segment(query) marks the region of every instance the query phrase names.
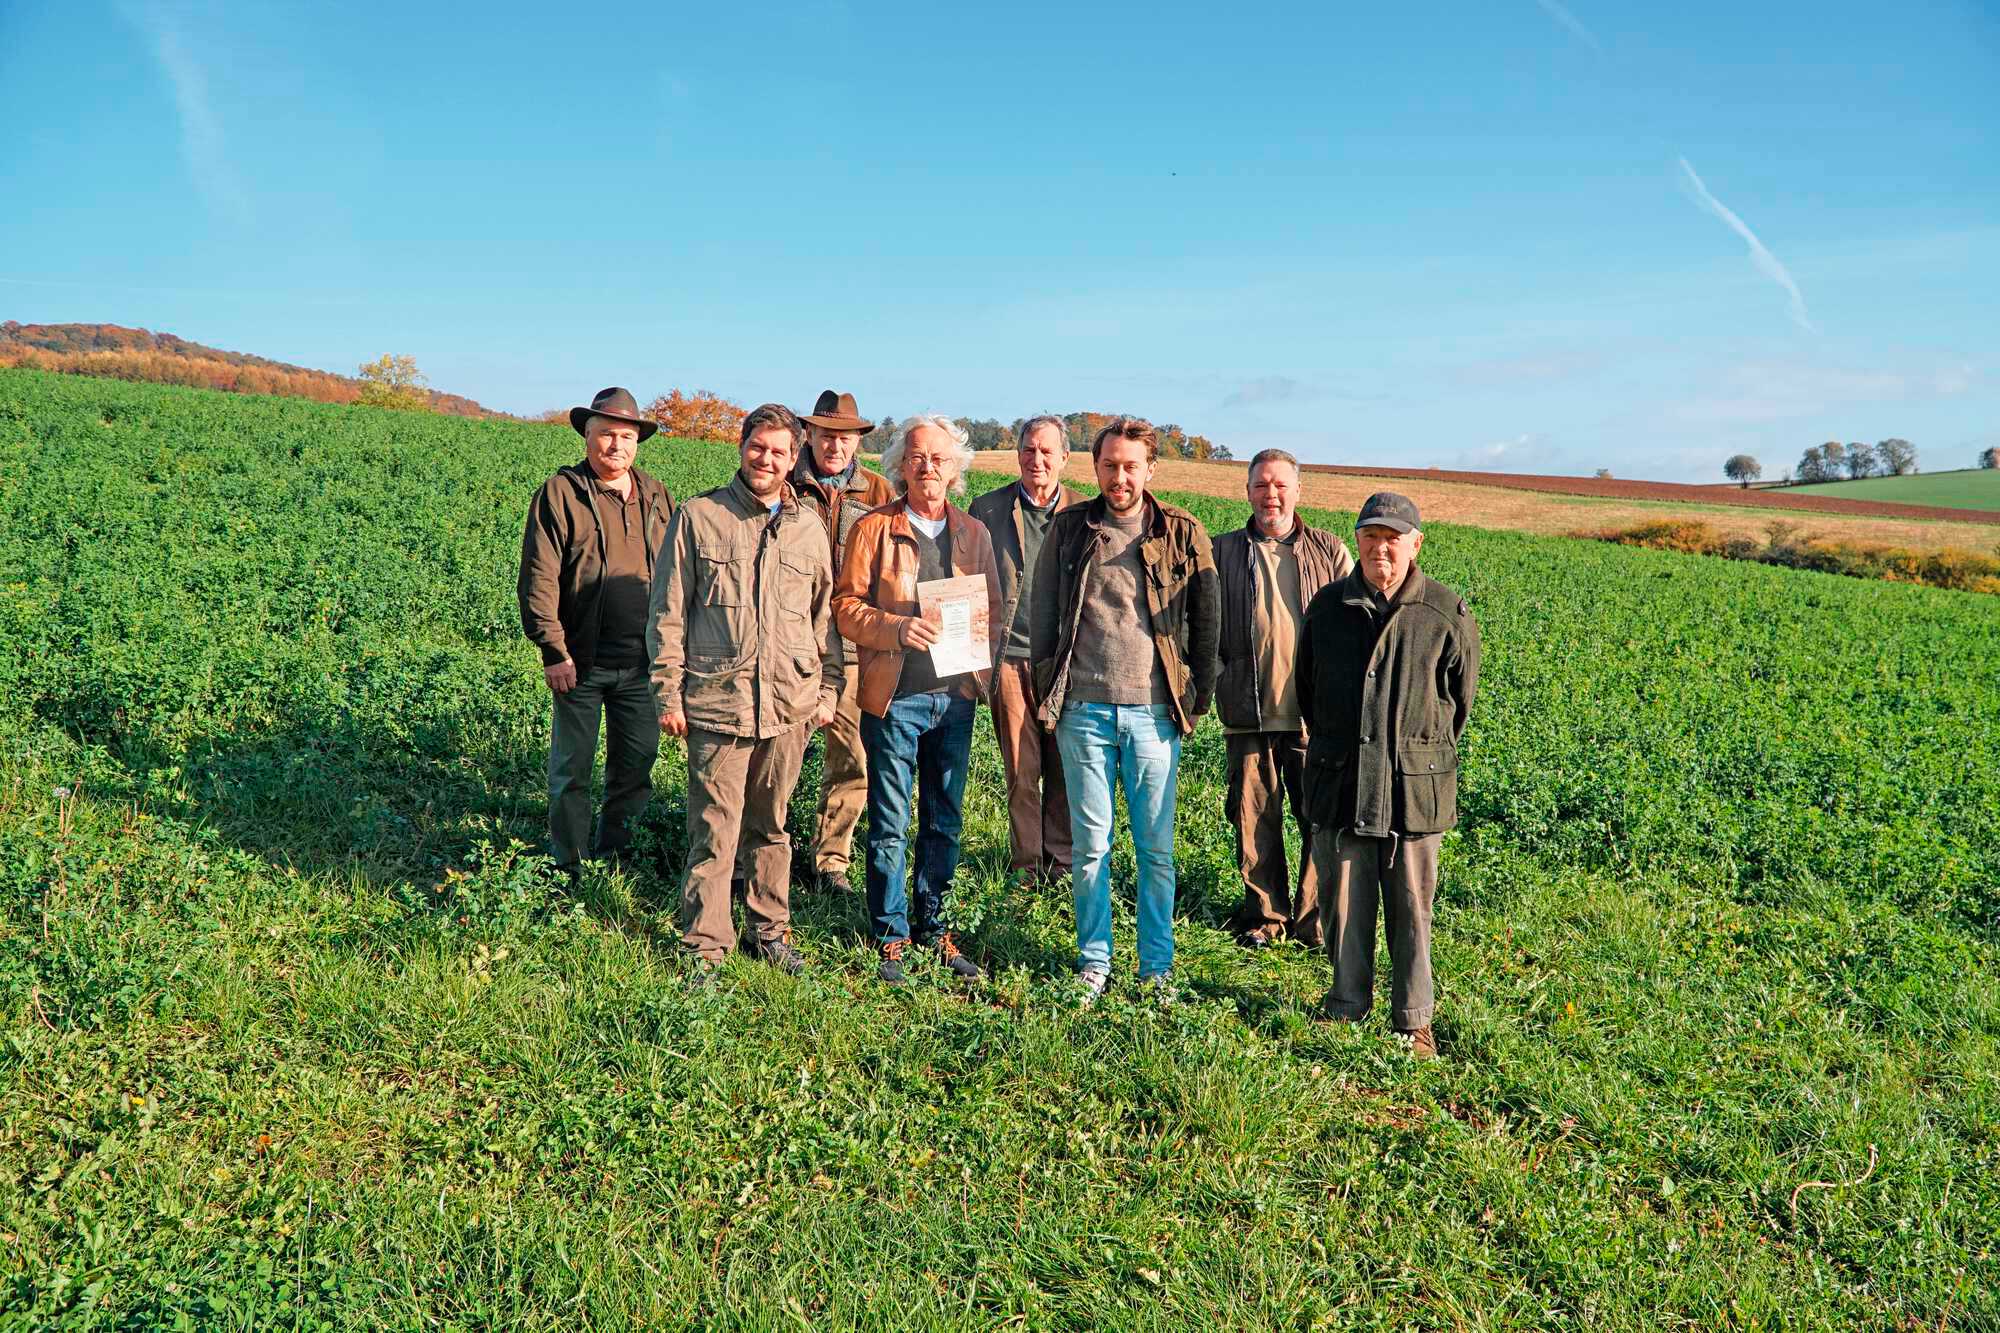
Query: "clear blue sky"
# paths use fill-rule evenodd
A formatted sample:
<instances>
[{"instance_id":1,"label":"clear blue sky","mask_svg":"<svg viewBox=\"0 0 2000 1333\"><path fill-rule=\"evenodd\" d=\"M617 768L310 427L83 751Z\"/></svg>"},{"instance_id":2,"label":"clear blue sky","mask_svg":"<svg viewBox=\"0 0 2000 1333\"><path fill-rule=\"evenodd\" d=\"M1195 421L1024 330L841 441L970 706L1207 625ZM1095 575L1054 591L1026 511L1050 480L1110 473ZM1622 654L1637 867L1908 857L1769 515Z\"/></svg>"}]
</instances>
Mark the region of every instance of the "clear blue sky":
<instances>
[{"instance_id":1,"label":"clear blue sky","mask_svg":"<svg viewBox=\"0 0 2000 1333\"><path fill-rule=\"evenodd\" d=\"M852 390L872 416L927 410L1009 419L1039 410L1133 410L1249 451L1280 443L1311 461L1428 464L1713 481L1728 453L1751 451L1774 477L1818 440L1913 439L1928 470L1966 465L2000 430L2000 8L1980 0L1618 4L1597 0L1450 0L1428 5L685 5L132 3L0 1L0 319L125 323L347 373L384 350L413 354L435 385L519 413L570 404L615 381L646 397L676 386L801 405L828 384Z\"/></svg>"}]
</instances>

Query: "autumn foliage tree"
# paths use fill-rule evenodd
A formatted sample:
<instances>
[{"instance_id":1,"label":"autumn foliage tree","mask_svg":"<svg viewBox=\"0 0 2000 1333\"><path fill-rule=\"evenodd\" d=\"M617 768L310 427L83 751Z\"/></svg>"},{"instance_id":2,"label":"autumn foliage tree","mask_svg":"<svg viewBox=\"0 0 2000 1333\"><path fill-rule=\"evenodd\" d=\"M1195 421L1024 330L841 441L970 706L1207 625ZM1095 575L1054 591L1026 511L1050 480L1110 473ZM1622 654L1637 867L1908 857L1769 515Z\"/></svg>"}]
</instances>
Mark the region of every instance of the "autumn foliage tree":
<instances>
[{"instance_id":1,"label":"autumn foliage tree","mask_svg":"<svg viewBox=\"0 0 2000 1333\"><path fill-rule=\"evenodd\" d=\"M737 443L746 409L706 390L699 390L689 395L677 388L657 398L646 409L645 414L659 423L662 434L679 438Z\"/></svg>"},{"instance_id":2,"label":"autumn foliage tree","mask_svg":"<svg viewBox=\"0 0 2000 1333\"><path fill-rule=\"evenodd\" d=\"M358 374L363 386L356 401L359 405L418 411L429 409L427 382L412 356L386 354L359 367Z\"/></svg>"}]
</instances>

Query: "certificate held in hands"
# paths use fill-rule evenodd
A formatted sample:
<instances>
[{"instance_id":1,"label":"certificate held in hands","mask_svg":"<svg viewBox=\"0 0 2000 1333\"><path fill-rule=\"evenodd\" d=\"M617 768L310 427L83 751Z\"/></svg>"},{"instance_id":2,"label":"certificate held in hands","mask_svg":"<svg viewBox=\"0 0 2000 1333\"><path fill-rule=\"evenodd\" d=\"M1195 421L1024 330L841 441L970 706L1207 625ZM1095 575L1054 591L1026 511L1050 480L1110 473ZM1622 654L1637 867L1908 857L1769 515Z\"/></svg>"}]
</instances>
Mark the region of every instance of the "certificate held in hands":
<instances>
[{"instance_id":1,"label":"certificate held in hands","mask_svg":"<svg viewBox=\"0 0 2000 1333\"><path fill-rule=\"evenodd\" d=\"M986 578L980 574L919 582L916 588L920 616L938 628L939 637L929 650L933 670L940 679L990 669L992 662Z\"/></svg>"}]
</instances>

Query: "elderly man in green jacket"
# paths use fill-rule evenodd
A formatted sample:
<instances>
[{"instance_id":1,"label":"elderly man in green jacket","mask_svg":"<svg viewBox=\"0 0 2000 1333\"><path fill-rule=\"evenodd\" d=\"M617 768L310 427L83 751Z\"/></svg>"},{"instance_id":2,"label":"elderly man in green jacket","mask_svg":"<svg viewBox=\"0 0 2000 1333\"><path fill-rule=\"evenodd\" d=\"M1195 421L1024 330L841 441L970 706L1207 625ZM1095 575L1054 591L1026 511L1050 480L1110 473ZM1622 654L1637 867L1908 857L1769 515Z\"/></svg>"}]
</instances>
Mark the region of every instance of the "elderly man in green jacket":
<instances>
[{"instance_id":1,"label":"elderly man in green jacket","mask_svg":"<svg viewBox=\"0 0 2000 1333\"><path fill-rule=\"evenodd\" d=\"M1381 908L1393 968L1391 1026L1419 1058L1436 1057L1430 941L1441 835L1457 823L1458 746L1476 693L1480 647L1478 626L1459 593L1429 578L1414 564L1423 541L1418 507L1399 493L1381 492L1368 498L1357 521L1358 565L1347 578L1322 590L1308 608L1298 662L1300 700L1309 736L1306 808L1315 828L1321 875L1321 911L1335 979L1322 1004L1330 1018L1359 1022L1372 1005L1377 903Z\"/></svg>"}]
</instances>

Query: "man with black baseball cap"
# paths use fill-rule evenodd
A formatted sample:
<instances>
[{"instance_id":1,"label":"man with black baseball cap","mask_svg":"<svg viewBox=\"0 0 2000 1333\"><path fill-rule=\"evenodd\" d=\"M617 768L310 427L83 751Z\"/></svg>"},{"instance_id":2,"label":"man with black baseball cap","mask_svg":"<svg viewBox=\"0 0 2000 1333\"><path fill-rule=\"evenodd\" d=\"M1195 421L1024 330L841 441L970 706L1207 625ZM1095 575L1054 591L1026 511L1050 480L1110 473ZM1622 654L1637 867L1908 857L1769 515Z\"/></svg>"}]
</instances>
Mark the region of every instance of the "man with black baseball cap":
<instances>
[{"instance_id":1,"label":"man with black baseball cap","mask_svg":"<svg viewBox=\"0 0 2000 1333\"><path fill-rule=\"evenodd\" d=\"M1405 496L1385 491L1369 496L1357 519L1358 564L1345 579L1320 591L1307 609L1298 656L1298 693L1309 736L1306 806L1319 856L1322 924L1335 976L1321 1007L1329 1018L1359 1022L1372 1006L1377 906L1379 901L1393 966L1391 1024L1418 1058L1435 1058L1430 938L1441 835L1457 823L1458 746L1476 690L1480 645L1478 626L1459 593L1427 577L1414 563L1424 541L1418 507Z\"/></svg>"},{"instance_id":2,"label":"man with black baseball cap","mask_svg":"<svg viewBox=\"0 0 2000 1333\"><path fill-rule=\"evenodd\" d=\"M539 489L526 516L517 589L523 632L540 653L553 710L548 780L550 856L573 882L584 857L623 856L639 816L648 803L661 732L651 695L646 637L652 572L673 513L673 499L661 482L635 466L638 447L659 429L625 388L611 386L570 412L570 423L587 445L584 459L560 469ZM601 715L606 727L606 798L593 832L589 802Z\"/></svg>"}]
</instances>

